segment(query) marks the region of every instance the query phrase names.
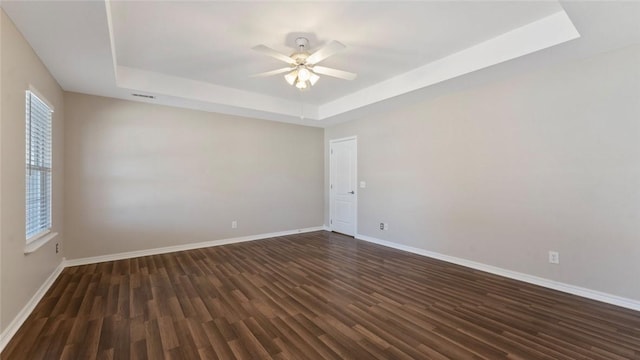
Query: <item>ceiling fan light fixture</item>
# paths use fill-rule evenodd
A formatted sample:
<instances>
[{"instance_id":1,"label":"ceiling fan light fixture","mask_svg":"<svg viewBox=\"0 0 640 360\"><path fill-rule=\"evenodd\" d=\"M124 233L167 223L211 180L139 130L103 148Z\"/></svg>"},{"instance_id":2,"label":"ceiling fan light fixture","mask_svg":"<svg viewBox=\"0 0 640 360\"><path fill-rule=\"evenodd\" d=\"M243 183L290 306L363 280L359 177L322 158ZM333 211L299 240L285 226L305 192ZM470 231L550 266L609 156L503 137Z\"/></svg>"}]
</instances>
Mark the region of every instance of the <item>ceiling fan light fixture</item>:
<instances>
[{"instance_id":1,"label":"ceiling fan light fixture","mask_svg":"<svg viewBox=\"0 0 640 360\"><path fill-rule=\"evenodd\" d=\"M307 82L308 81L303 81L299 79L298 80L295 85L297 89L303 90L307 88L308 87Z\"/></svg>"},{"instance_id":2,"label":"ceiling fan light fixture","mask_svg":"<svg viewBox=\"0 0 640 360\"><path fill-rule=\"evenodd\" d=\"M310 79L311 73L306 67L301 67L298 71L298 78L303 81L306 81Z\"/></svg>"}]
</instances>

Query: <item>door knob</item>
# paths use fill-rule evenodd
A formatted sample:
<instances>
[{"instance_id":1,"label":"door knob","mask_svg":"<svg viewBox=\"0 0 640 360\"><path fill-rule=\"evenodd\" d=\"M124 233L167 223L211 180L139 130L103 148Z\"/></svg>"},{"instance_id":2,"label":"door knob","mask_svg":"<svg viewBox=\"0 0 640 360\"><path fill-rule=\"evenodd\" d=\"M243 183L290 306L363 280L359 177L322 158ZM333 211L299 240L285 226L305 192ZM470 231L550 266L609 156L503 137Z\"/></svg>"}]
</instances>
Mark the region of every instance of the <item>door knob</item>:
<instances>
[{"instance_id":1,"label":"door knob","mask_svg":"<svg viewBox=\"0 0 640 360\"><path fill-rule=\"evenodd\" d=\"M351 194L355 194L355 192L353 191L348 192Z\"/></svg>"}]
</instances>

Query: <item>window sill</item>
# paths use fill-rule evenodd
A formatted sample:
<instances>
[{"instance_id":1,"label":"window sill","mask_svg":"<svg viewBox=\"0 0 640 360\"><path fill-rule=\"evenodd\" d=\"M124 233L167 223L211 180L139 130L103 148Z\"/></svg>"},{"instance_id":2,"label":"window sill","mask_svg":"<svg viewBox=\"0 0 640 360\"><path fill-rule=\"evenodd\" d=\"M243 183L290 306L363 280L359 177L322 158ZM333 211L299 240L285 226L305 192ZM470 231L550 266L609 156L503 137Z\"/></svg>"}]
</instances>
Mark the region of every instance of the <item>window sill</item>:
<instances>
[{"instance_id":1,"label":"window sill","mask_svg":"<svg viewBox=\"0 0 640 360\"><path fill-rule=\"evenodd\" d=\"M57 236L59 234L56 232L49 232L34 240L27 244L24 249L24 255L29 254L34 252L51 240Z\"/></svg>"}]
</instances>

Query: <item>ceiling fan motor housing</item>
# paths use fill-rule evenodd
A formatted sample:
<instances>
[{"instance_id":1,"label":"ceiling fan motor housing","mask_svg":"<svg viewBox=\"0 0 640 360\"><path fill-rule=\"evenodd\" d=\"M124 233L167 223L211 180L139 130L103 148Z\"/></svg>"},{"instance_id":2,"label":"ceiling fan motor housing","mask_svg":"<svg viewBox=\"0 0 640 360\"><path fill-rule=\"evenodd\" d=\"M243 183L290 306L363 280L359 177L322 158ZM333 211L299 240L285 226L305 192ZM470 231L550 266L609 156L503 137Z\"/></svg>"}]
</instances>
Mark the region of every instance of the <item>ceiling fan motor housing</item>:
<instances>
[{"instance_id":1,"label":"ceiling fan motor housing","mask_svg":"<svg viewBox=\"0 0 640 360\"><path fill-rule=\"evenodd\" d=\"M308 39L303 37L300 37L295 40L298 50L292 54L291 53L291 58L293 58L299 66L300 65L305 64L306 60L309 55L308 48L309 48L309 44Z\"/></svg>"},{"instance_id":2,"label":"ceiling fan motor housing","mask_svg":"<svg viewBox=\"0 0 640 360\"><path fill-rule=\"evenodd\" d=\"M302 48L306 50L309 46L309 42L307 38L303 37L297 37L295 41L297 49L298 48Z\"/></svg>"}]
</instances>

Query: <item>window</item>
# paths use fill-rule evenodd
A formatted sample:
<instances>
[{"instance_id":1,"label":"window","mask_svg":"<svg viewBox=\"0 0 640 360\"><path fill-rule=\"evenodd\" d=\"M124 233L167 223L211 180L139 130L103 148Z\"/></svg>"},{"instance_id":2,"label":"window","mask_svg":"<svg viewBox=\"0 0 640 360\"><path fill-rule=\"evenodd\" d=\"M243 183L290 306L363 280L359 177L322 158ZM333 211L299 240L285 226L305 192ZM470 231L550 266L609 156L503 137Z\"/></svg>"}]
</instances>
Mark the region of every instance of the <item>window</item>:
<instances>
[{"instance_id":1,"label":"window","mask_svg":"<svg viewBox=\"0 0 640 360\"><path fill-rule=\"evenodd\" d=\"M52 109L40 98L30 91L26 91L26 239L28 243L49 232L52 224L51 215L51 197L52 157Z\"/></svg>"}]
</instances>

